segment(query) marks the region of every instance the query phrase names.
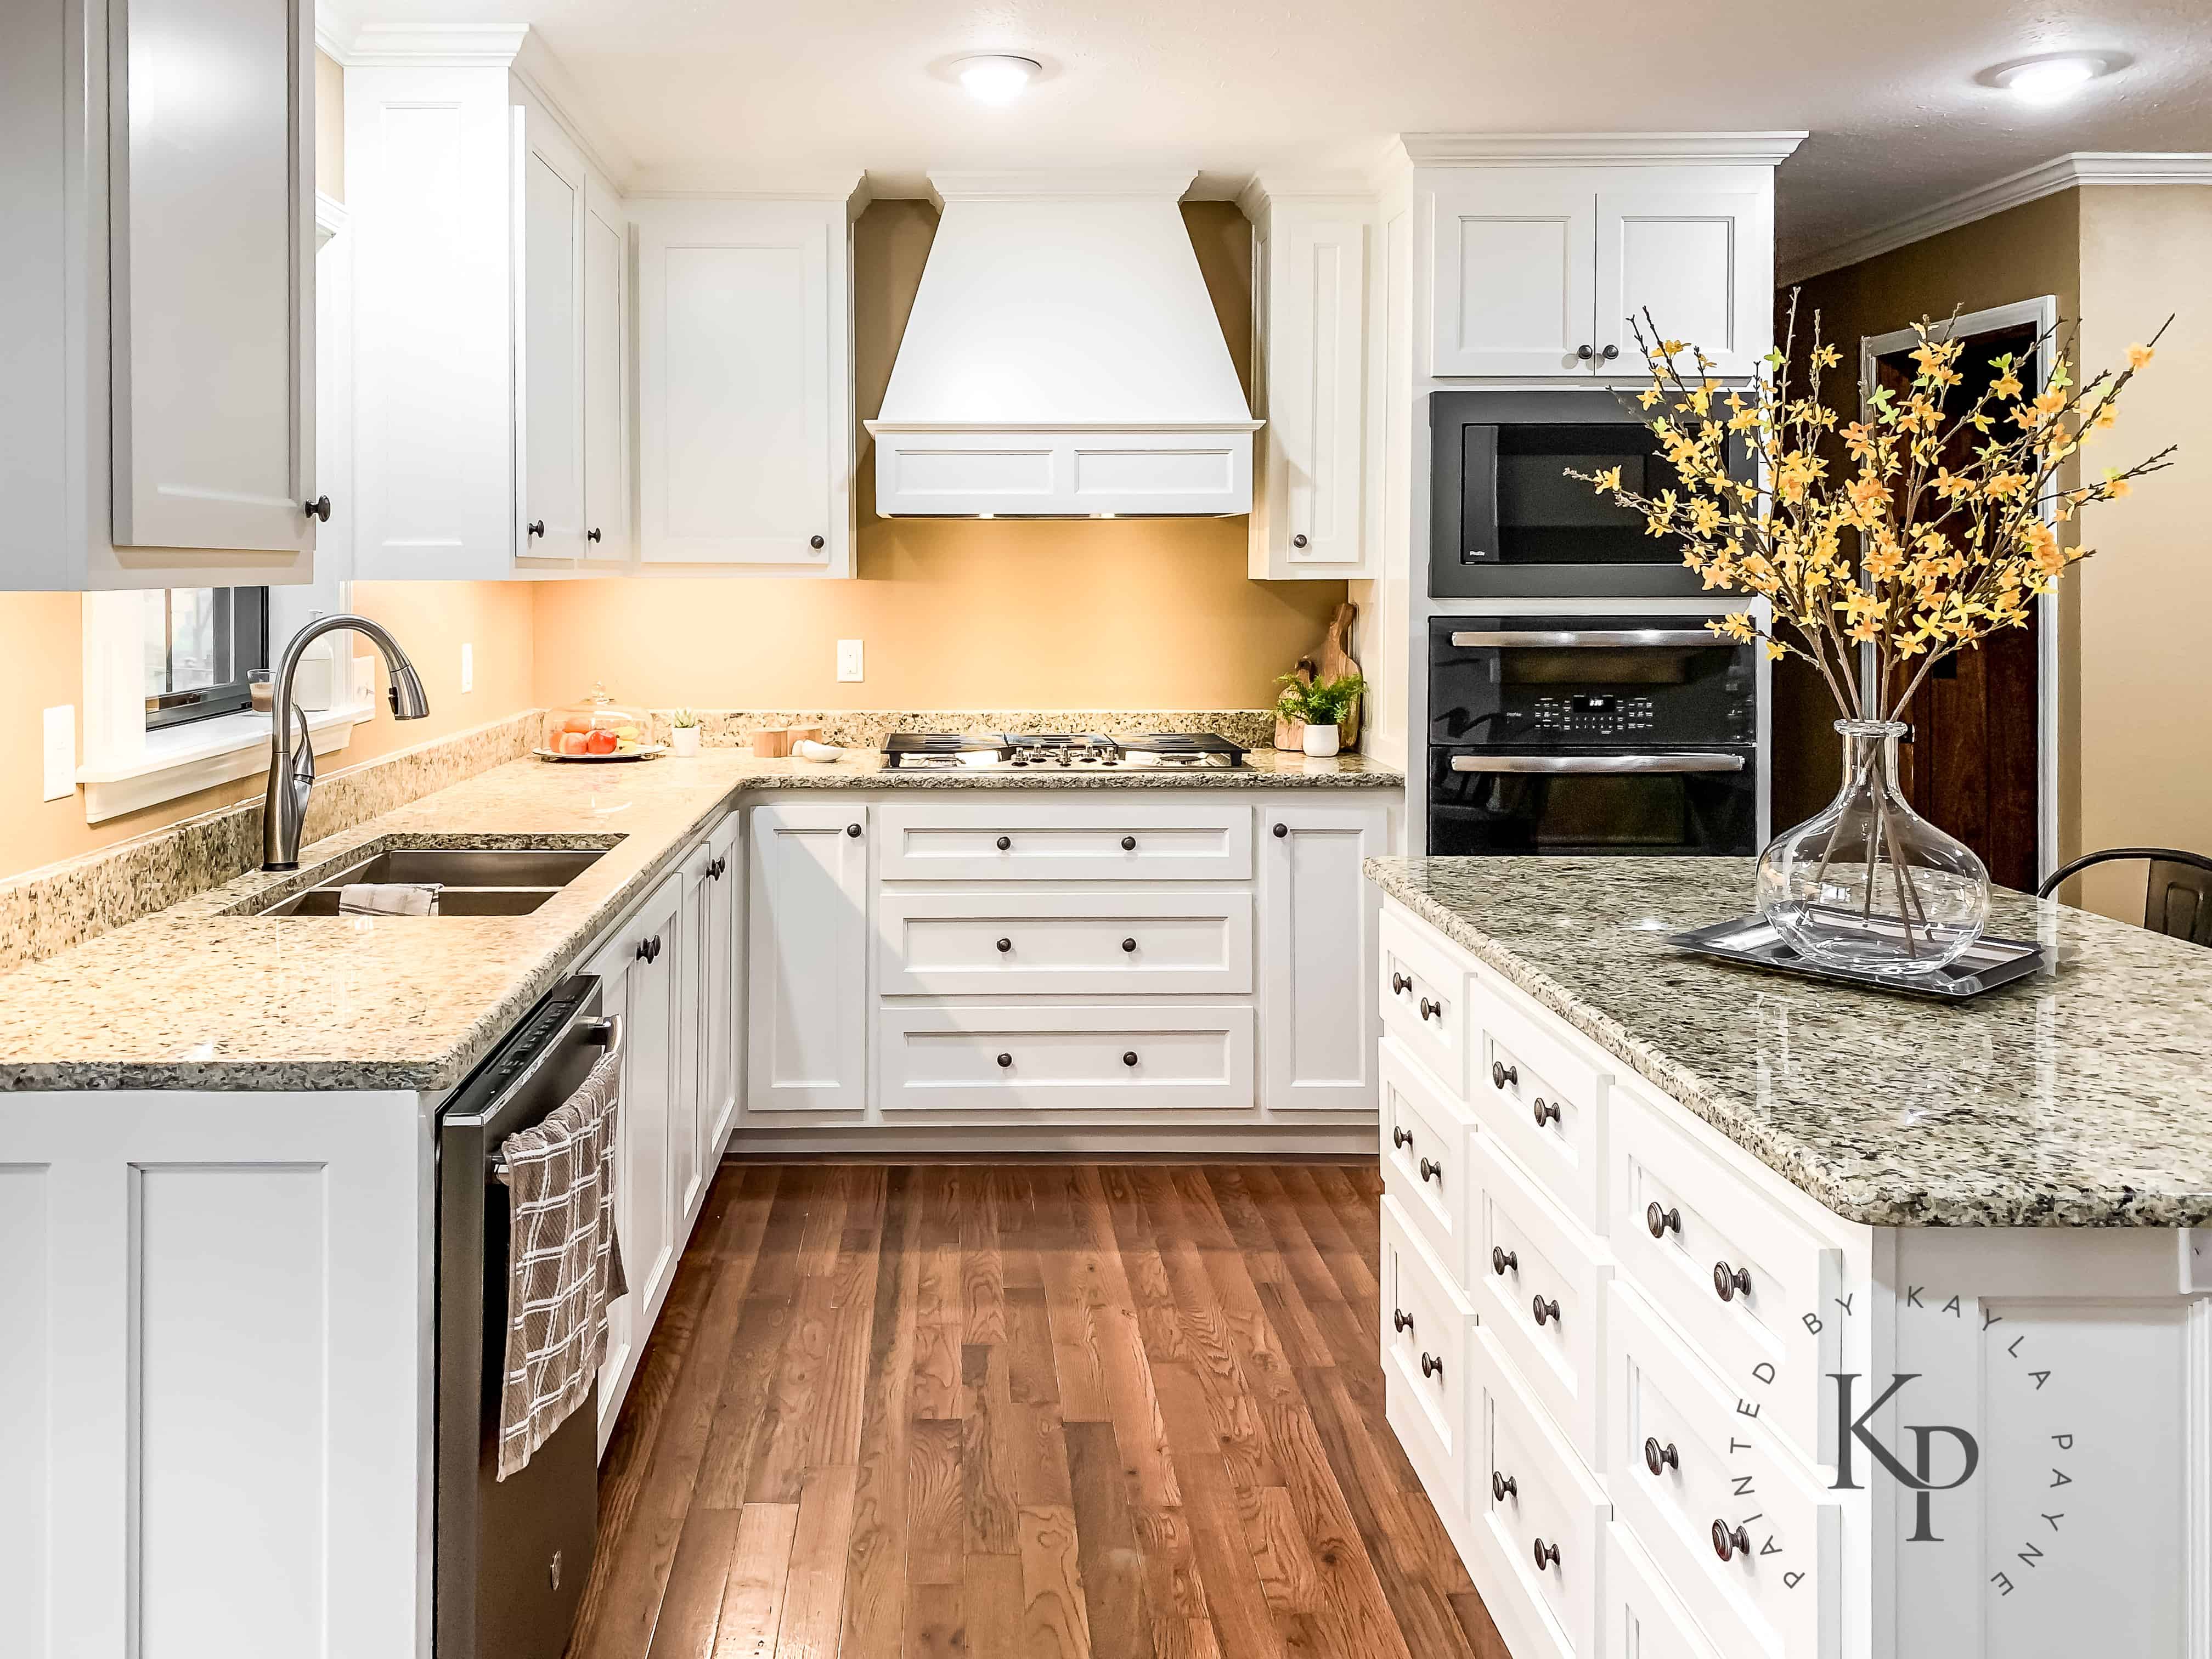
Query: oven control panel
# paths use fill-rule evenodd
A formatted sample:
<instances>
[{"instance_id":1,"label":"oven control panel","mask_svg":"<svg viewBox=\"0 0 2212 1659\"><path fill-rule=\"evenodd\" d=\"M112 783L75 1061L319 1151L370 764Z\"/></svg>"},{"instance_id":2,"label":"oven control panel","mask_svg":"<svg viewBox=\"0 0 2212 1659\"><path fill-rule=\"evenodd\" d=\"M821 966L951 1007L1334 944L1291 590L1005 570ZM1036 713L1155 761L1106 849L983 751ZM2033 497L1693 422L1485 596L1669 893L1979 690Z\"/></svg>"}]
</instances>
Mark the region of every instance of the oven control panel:
<instances>
[{"instance_id":1,"label":"oven control panel","mask_svg":"<svg viewBox=\"0 0 2212 1659\"><path fill-rule=\"evenodd\" d=\"M1572 740L1640 734L1655 731L1656 718L1653 698L1605 693L1577 694L1537 697L1533 705L1534 725L1539 732Z\"/></svg>"}]
</instances>

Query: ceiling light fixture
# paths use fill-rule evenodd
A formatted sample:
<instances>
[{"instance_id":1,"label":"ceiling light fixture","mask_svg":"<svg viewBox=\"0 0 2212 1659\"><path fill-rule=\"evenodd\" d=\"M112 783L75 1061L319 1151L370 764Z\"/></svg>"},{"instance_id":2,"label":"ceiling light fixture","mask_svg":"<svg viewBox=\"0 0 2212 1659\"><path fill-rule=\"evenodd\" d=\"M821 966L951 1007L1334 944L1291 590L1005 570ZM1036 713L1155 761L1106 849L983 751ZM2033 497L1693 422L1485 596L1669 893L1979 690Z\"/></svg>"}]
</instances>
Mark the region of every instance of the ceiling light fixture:
<instances>
[{"instance_id":1,"label":"ceiling light fixture","mask_svg":"<svg viewBox=\"0 0 2212 1659\"><path fill-rule=\"evenodd\" d=\"M2087 52L2063 52L2027 58L1996 67L1985 74L1986 82L2009 92L2027 104L2039 106L2056 105L2073 96L2080 88L2117 66L2113 59L2103 54Z\"/></svg>"},{"instance_id":2,"label":"ceiling light fixture","mask_svg":"<svg viewBox=\"0 0 2212 1659\"><path fill-rule=\"evenodd\" d=\"M1017 98L1042 71L1038 61L1019 56L994 54L964 58L955 65L957 79L971 96L984 103L995 106L1006 104Z\"/></svg>"}]
</instances>

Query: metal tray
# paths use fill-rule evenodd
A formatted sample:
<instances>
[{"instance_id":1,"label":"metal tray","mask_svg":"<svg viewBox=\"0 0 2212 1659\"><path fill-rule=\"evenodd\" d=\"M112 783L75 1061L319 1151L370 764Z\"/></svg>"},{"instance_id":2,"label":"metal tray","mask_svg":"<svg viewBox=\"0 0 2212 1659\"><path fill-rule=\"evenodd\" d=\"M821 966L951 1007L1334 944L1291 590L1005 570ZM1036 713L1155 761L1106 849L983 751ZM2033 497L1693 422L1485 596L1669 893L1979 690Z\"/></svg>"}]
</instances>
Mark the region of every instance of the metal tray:
<instances>
[{"instance_id":1,"label":"metal tray","mask_svg":"<svg viewBox=\"0 0 2212 1659\"><path fill-rule=\"evenodd\" d=\"M1963 1001L1996 987L2039 974L2049 964L2050 956L2040 944L1985 935L1957 960L1937 973L1917 980L1904 980L1814 964L1796 954L1771 924L1754 914L1672 935L1665 942L1685 951L1766 970L1879 991L1944 1001Z\"/></svg>"}]
</instances>

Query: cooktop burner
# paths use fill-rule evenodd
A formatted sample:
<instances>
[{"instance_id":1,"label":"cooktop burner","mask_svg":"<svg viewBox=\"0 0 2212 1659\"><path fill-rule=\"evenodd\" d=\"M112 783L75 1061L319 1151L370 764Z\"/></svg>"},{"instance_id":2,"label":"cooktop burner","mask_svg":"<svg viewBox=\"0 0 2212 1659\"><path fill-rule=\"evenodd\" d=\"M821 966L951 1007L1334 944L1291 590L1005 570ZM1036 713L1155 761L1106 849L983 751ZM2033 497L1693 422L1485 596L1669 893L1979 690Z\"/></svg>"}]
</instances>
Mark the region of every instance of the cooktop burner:
<instances>
[{"instance_id":1,"label":"cooktop burner","mask_svg":"<svg viewBox=\"0 0 2212 1659\"><path fill-rule=\"evenodd\" d=\"M1115 738L1095 733L898 733L890 734L884 742L887 768L907 769L993 769L998 768L1078 769L1176 767L1234 768L1243 764L1248 750L1216 733L1157 733Z\"/></svg>"}]
</instances>

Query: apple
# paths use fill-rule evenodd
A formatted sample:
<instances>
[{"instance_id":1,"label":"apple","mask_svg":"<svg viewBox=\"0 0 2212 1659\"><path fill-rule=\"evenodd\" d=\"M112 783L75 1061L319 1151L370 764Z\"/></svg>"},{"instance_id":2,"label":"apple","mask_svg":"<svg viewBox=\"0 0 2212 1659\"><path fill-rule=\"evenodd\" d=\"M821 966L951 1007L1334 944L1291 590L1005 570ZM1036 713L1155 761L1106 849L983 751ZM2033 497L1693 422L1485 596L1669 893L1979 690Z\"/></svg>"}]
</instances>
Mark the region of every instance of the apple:
<instances>
[{"instance_id":1,"label":"apple","mask_svg":"<svg viewBox=\"0 0 2212 1659\"><path fill-rule=\"evenodd\" d=\"M580 732L564 731L560 736L557 746L557 752L566 755L581 755L587 752L586 735Z\"/></svg>"},{"instance_id":2,"label":"apple","mask_svg":"<svg viewBox=\"0 0 2212 1659\"><path fill-rule=\"evenodd\" d=\"M617 748L618 741L614 732L610 730L601 729L592 732L586 739L587 752L596 757L614 754Z\"/></svg>"}]
</instances>

